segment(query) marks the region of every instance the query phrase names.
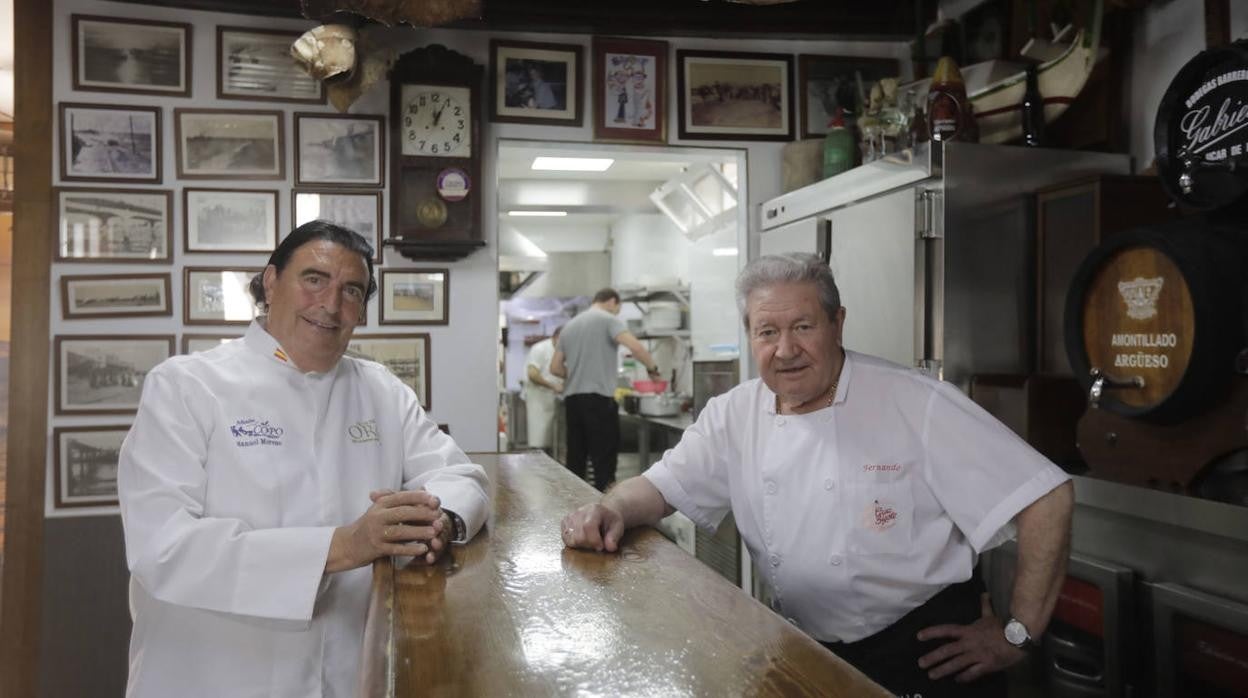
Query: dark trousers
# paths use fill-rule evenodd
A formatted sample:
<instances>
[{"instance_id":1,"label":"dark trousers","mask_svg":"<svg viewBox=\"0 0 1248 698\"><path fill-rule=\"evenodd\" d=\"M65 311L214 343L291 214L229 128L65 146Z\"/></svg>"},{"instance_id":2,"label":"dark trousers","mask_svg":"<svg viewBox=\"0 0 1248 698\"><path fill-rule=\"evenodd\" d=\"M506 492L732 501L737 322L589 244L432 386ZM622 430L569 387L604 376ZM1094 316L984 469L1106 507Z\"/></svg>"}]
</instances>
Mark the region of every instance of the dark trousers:
<instances>
[{"instance_id":1,"label":"dark trousers","mask_svg":"<svg viewBox=\"0 0 1248 698\"><path fill-rule=\"evenodd\" d=\"M946 640L918 641L916 633L923 628L946 623L967 624L974 622L982 615L980 596L985 587L976 574L971 580L949 586L887 628L869 637L850 643L822 643L827 648L897 696L931 698L1004 698L1009 690L1005 672L987 675L970 684L960 684L955 681L956 674L934 681L928 678L927 671L918 667L918 659L943 644Z\"/></svg>"},{"instance_id":2,"label":"dark trousers","mask_svg":"<svg viewBox=\"0 0 1248 698\"><path fill-rule=\"evenodd\" d=\"M567 467L580 478L585 479L587 457L593 463L594 477L594 486L603 491L615 480L620 437L617 403L611 398L596 394L573 394L565 397L567 444Z\"/></svg>"}]
</instances>

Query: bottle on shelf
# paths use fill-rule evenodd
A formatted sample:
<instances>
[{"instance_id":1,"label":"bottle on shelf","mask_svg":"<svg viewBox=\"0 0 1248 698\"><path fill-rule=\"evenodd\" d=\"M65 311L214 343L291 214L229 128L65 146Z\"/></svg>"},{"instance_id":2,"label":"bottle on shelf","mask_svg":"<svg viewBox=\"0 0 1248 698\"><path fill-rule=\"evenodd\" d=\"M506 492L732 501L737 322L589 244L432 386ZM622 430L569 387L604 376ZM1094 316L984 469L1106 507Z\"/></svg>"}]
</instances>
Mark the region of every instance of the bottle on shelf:
<instances>
[{"instance_id":1,"label":"bottle on shelf","mask_svg":"<svg viewBox=\"0 0 1248 698\"><path fill-rule=\"evenodd\" d=\"M851 132L845 125L843 109L839 106L829 123L829 130L825 138L823 153L823 177L827 178L851 169L854 165L855 140Z\"/></svg>"},{"instance_id":2,"label":"bottle on shelf","mask_svg":"<svg viewBox=\"0 0 1248 698\"><path fill-rule=\"evenodd\" d=\"M938 61L932 80L927 100L928 135L932 141L956 141L978 142L978 129L972 107L966 93L965 84L957 65L952 58L945 56Z\"/></svg>"},{"instance_id":3,"label":"bottle on shelf","mask_svg":"<svg viewBox=\"0 0 1248 698\"><path fill-rule=\"evenodd\" d=\"M1037 68L1035 64L1029 64L1026 69L1026 87L1021 106L1023 145L1030 147L1042 147L1045 143L1045 118L1043 97L1039 90Z\"/></svg>"}]
</instances>

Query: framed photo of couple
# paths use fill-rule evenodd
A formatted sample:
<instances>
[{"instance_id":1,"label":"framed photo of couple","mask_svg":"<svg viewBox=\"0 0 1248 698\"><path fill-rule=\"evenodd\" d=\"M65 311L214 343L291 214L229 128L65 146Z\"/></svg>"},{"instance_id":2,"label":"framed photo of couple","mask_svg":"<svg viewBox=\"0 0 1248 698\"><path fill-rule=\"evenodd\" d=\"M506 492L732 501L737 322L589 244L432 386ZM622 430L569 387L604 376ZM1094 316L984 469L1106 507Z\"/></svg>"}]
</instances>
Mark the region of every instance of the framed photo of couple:
<instances>
[{"instance_id":1,"label":"framed photo of couple","mask_svg":"<svg viewBox=\"0 0 1248 698\"><path fill-rule=\"evenodd\" d=\"M602 141L653 143L666 143L667 107L666 96L668 43L660 41L595 37L593 41L593 99L595 106L594 139Z\"/></svg>"},{"instance_id":2,"label":"framed photo of couple","mask_svg":"<svg viewBox=\"0 0 1248 698\"><path fill-rule=\"evenodd\" d=\"M583 69L582 47L578 45L496 40L490 41L490 90L492 107L491 120L497 122L581 126L583 122L583 97L581 92Z\"/></svg>"}]
</instances>

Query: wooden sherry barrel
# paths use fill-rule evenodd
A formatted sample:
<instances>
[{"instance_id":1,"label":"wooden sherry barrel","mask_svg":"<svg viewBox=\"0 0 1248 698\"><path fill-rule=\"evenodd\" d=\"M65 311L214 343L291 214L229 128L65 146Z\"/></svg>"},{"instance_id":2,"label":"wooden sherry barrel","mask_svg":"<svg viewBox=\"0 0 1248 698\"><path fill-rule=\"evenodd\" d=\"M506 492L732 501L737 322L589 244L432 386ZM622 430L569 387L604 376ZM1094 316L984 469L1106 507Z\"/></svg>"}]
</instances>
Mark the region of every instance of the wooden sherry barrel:
<instances>
[{"instance_id":1,"label":"wooden sherry barrel","mask_svg":"<svg viewBox=\"0 0 1248 698\"><path fill-rule=\"evenodd\" d=\"M1245 250L1248 232L1221 228L1200 220L1183 220L1119 234L1090 253L1076 272L1068 293L1064 320L1066 349L1075 375L1090 398L1100 389L1099 406L1123 416L1170 423L1190 417L1216 401L1229 386L1236 354L1244 345Z\"/></svg>"}]
</instances>

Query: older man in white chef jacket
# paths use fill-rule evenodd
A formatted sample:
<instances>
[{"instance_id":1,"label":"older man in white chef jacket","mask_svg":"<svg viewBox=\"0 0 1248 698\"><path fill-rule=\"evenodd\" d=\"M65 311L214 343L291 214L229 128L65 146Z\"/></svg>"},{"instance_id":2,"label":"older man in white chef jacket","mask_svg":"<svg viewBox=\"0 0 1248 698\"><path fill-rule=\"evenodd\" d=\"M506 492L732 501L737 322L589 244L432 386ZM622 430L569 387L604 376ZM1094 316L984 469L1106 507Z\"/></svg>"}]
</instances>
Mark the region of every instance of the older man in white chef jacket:
<instances>
[{"instance_id":1,"label":"older man in white chef jacket","mask_svg":"<svg viewBox=\"0 0 1248 698\"><path fill-rule=\"evenodd\" d=\"M266 312L241 339L197 355L173 357L148 374L135 422L122 447L118 475L134 623L127 696L137 697L354 696L374 558L404 554L433 564L452 542L465 542L479 530L487 515L486 476L422 410L413 391L378 363L342 356L375 288L369 243L355 233L320 220L298 227L279 246L250 289Z\"/></svg>"},{"instance_id":2,"label":"older man in white chef jacket","mask_svg":"<svg viewBox=\"0 0 1248 698\"><path fill-rule=\"evenodd\" d=\"M653 523L677 509L712 531L729 511L774 597L773 607L797 626L898 696L1005 696L1004 668L1020 660L1047 626L1064 576L1074 491L1066 475L952 386L910 369L842 348L845 313L830 269L813 255L780 255L751 261L738 277L738 299L761 376L711 400L678 444L642 475L623 482L597 502L566 515L561 536L567 546L614 552L626 527ZM995 617L974 571L978 555L1014 535L1017 530L1019 562L1010 606Z\"/></svg>"}]
</instances>

